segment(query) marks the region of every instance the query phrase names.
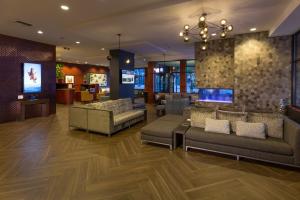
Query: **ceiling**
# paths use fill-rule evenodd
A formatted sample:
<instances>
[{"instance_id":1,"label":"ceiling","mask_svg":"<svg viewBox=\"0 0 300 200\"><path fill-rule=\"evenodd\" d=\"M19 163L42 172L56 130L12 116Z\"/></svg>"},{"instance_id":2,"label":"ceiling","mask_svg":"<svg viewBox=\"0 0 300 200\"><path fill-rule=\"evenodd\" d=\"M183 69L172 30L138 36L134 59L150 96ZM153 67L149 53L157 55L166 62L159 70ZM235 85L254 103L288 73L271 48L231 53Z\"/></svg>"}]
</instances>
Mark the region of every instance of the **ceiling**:
<instances>
[{"instance_id":1,"label":"ceiling","mask_svg":"<svg viewBox=\"0 0 300 200\"><path fill-rule=\"evenodd\" d=\"M193 43L185 43L177 35L185 24L195 24L203 11L208 13L208 20L217 23L224 17L234 26L234 34L249 32L249 28L256 27L258 31L269 30L273 27L279 27L275 23L283 23L281 13L288 8L290 4L299 0L175 0L71 0L4 0L0 0L0 33L3 34L51 44L57 45L57 59L66 62L95 64L109 66L107 58L110 49L118 48L118 39L116 34L122 33L121 48L136 54L136 67L145 66L148 60L163 60L166 53L166 60L185 59L194 58L194 52ZM15 23L16 19L33 24L32 28ZM62 4L69 5L70 11L64 11L59 8ZM42 30L44 34L38 35L36 30ZM75 41L80 41L80 44L75 44ZM63 48L68 47L69 51Z\"/></svg>"}]
</instances>

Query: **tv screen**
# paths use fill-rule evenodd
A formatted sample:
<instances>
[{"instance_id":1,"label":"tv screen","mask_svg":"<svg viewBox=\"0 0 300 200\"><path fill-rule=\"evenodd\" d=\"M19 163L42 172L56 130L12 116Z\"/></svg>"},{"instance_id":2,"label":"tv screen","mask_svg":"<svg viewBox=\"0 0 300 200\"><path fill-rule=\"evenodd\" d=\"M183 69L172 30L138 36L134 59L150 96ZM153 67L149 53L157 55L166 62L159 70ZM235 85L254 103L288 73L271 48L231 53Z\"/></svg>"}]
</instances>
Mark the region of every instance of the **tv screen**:
<instances>
[{"instance_id":1,"label":"tv screen","mask_svg":"<svg viewBox=\"0 0 300 200\"><path fill-rule=\"evenodd\" d=\"M233 103L233 89L229 89L211 88L199 88L199 101L204 102L208 102L225 103Z\"/></svg>"},{"instance_id":2,"label":"tv screen","mask_svg":"<svg viewBox=\"0 0 300 200\"><path fill-rule=\"evenodd\" d=\"M121 76L122 84L134 84L135 75L134 74L134 70L121 70Z\"/></svg>"},{"instance_id":3,"label":"tv screen","mask_svg":"<svg viewBox=\"0 0 300 200\"><path fill-rule=\"evenodd\" d=\"M29 63L24 63L23 66L23 93L40 93L42 89L41 84L41 64Z\"/></svg>"}]
</instances>

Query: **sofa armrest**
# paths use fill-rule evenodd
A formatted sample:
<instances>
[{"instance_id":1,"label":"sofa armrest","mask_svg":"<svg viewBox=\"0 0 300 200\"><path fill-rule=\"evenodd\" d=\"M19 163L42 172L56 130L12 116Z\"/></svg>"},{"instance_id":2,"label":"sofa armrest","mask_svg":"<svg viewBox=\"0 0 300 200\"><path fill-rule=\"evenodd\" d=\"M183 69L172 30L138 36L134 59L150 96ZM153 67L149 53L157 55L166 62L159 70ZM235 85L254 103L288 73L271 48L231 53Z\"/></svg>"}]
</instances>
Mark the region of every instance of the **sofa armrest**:
<instances>
[{"instance_id":1,"label":"sofa armrest","mask_svg":"<svg viewBox=\"0 0 300 200\"><path fill-rule=\"evenodd\" d=\"M113 116L113 112L111 111L105 110L89 109L88 112L88 130L102 133L110 135L112 133L114 124Z\"/></svg>"},{"instance_id":2,"label":"sofa armrest","mask_svg":"<svg viewBox=\"0 0 300 200\"><path fill-rule=\"evenodd\" d=\"M284 117L284 140L293 147L295 163L297 165L300 165L300 124L299 124L292 120L287 117Z\"/></svg>"},{"instance_id":3,"label":"sofa armrest","mask_svg":"<svg viewBox=\"0 0 300 200\"><path fill-rule=\"evenodd\" d=\"M87 113L88 109L83 107L71 107L69 110L69 127L74 127L84 129L88 130L87 129L88 118Z\"/></svg>"}]
</instances>

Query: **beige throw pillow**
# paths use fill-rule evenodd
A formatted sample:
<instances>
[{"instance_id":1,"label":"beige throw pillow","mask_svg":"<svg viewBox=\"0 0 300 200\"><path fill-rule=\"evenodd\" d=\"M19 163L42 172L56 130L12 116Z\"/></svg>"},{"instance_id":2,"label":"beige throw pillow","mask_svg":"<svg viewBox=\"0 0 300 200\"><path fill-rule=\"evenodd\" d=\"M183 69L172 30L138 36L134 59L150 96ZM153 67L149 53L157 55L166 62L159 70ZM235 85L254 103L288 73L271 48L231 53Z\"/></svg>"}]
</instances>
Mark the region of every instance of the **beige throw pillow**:
<instances>
[{"instance_id":1,"label":"beige throw pillow","mask_svg":"<svg viewBox=\"0 0 300 200\"><path fill-rule=\"evenodd\" d=\"M215 118L215 112L210 110L191 109L191 126L194 127L205 128L205 119L208 118Z\"/></svg>"},{"instance_id":2,"label":"beige throw pillow","mask_svg":"<svg viewBox=\"0 0 300 200\"><path fill-rule=\"evenodd\" d=\"M265 126L265 124L263 123L250 123L241 121L237 121L236 124L236 134L237 136L241 136L253 138L266 139Z\"/></svg>"},{"instance_id":3,"label":"beige throw pillow","mask_svg":"<svg viewBox=\"0 0 300 200\"><path fill-rule=\"evenodd\" d=\"M205 131L208 132L221 133L226 134L230 134L230 124L228 120L219 120L208 118L206 118L205 121Z\"/></svg>"},{"instance_id":4,"label":"beige throw pillow","mask_svg":"<svg viewBox=\"0 0 300 200\"><path fill-rule=\"evenodd\" d=\"M280 115L271 113L249 113L248 120L249 122L260 123L264 123L266 126L266 134L270 137L278 138L282 139L283 137L283 119Z\"/></svg>"},{"instance_id":5,"label":"beige throw pillow","mask_svg":"<svg viewBox=\"0 0 300 200\"><path fill-rule=\"evenodd\" d=\"M247 117L247 113L243 112L226 111L221 110L217 110L217 119L224 120L229 120L230 122L231 131L236 132L236 122L239 121L245 121L246 123Z\"/></svg>"}]
</instances>

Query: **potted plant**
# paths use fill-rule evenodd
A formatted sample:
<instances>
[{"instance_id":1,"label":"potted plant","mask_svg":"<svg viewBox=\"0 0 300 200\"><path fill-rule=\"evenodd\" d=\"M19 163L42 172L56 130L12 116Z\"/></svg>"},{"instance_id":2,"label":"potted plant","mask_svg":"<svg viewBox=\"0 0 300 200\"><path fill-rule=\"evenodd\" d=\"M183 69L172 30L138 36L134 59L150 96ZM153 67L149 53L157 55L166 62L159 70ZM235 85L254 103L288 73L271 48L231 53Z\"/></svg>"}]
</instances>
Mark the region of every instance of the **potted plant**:
<instances>
[{"instance_id":1,"label":"potted plant","mask_svg":"<svg viewBox=\"0 0 300 200\"><path fill-rule=\"evenodd\" d=\"M56 66L56 75L57 83L64 83L64 73L62 71L63 64L61 64L57 63Z\"/></svg>"}]
</instances>

